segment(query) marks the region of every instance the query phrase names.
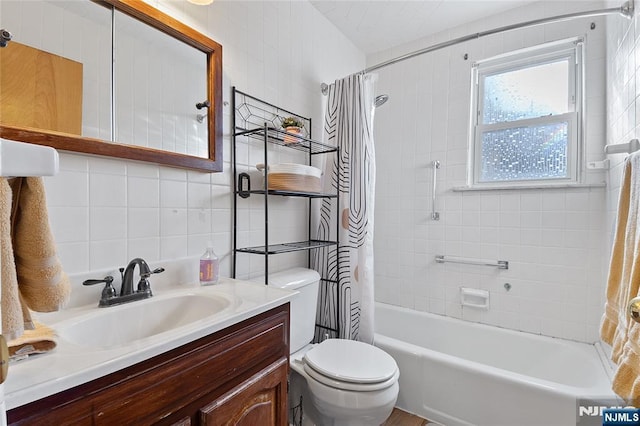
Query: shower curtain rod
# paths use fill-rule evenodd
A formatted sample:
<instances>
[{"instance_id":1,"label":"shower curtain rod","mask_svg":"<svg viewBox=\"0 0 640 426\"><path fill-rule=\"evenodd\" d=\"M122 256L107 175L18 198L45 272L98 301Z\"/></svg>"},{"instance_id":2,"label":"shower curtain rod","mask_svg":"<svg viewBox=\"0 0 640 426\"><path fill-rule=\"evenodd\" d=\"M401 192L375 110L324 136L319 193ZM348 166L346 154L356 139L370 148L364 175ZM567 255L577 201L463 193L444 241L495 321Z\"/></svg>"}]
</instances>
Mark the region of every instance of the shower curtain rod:
<instances>
[{"instance_id":1,"label":"shower curtain rod","mask_svg":"<svg viewBox=\"0 0 640 426\"><path fill-rule=\"evenodd\" d=\"M543 24L555 22L560 22L577 18L615 14L620 14L629 19L633 17L634 11L634 0L628 0L619 7L602 9L558 15L553 17L544 18L513 24L479 32L460 37L447 41L435 44L427 47L386 61L366 68L356 74L365 74L393 64L444 48L490 35ZM322 82L321 89L323 95L328 94L328 85Z\"/></svg>"},{"instance_id":2,"label":"shower curtain rod","mask_svg":"<svg viewBox=\"0 0 640 426\"><path fill-rule=\"evenodd\" d=\"M559 22L572 19L585 17L606 15L618 13L627 18L632 18L634 11L634 0L629 0L618 7L565 14L547 18L543 18L500 27L493 29L475 33L430 46L366 68L359 72L363 74L424 54L447 47L486 36L522 28L540 25L553 22Z\"/></svg>"}]
</instances>

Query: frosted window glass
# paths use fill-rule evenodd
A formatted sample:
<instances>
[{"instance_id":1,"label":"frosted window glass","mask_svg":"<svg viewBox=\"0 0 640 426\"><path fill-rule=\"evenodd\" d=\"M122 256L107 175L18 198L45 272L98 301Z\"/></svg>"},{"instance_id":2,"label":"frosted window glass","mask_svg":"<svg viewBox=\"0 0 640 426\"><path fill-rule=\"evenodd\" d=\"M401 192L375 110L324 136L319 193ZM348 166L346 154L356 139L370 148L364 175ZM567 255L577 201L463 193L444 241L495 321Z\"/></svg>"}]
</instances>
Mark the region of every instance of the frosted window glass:
<instances>
[{"instance_id":1,"label":"frosted window glass","mask_svg":"<svg viewBox=\"0 0 640 426\"><path fill-rule=\"evenodd\" d=\"M569 111L568 69L569 65L567 58L559 61L538 65L486 76L484 80L483 109L482 119L484 124L498 123L565 113Z\"/></svg>"},{"instance_id":2,"label":"frosted window glass","mask_svg":"<svg viewBox=\"0 0 640 426\"><path fill-rule=\"evenodd\" d=\"M551 179L569 177L568 164L568 132L569 122L563 122L527 127L517 127L500 130L482 132L480 182Z\"/></svg>"}]
</instances>

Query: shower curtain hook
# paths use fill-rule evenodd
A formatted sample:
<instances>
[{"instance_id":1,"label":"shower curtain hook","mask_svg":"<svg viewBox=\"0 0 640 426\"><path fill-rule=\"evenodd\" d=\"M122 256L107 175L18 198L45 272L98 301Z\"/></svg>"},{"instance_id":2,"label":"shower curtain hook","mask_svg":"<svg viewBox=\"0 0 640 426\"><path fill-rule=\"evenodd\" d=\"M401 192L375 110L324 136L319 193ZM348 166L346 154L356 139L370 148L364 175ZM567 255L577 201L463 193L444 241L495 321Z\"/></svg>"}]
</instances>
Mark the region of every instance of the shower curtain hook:
<instances>
[{"instance_id":1,"label":"shower curtain hook","mask_svg":"<svg viewBox=\"0 0 640 426\"><path fill-rule=\"evenodd\" d=\"M329 85L323 82L324 83L321 83L321 92L324 96L328 95L329 89Z\"/></svg>"}]
</instances>

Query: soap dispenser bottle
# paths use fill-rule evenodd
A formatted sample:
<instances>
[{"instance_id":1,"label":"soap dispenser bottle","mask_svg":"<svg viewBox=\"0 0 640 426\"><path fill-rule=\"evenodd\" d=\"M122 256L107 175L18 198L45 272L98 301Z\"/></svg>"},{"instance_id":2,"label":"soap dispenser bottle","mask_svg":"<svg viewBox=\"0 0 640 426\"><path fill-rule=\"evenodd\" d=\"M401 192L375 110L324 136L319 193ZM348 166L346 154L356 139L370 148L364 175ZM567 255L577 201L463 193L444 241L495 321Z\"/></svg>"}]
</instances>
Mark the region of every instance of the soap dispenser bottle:
<instances>
[{"instance_id":1,"label":"soap dispenser bottle","mask_svg":"<svg viewBox=\"0 0 640 426\"><path fill-rule=\"evenodd\" d=\"M217 283L219 279L219 260L213 249L213 243L209 240L206 250L200 259L200 270L199 277L201 285L212 285Z\"/></svg>"}]
</instances>

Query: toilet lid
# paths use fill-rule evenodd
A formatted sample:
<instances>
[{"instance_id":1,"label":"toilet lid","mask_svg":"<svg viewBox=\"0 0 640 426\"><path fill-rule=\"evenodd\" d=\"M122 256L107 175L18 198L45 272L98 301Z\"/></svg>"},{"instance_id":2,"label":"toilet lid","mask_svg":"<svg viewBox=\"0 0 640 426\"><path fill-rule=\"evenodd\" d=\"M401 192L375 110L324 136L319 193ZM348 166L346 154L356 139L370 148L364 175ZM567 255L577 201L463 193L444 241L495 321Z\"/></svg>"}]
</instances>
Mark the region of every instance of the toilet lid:
<instances>
[{"instance_id":1,"label":"toilet lid","mask_svg":"<svg viewBox=\"0 0 640 426\"><path fill-rule=\"evenodd\" d=\"M394 385L398 381L399 375L399 370L389 379L381 382L364 384L341 381L333 379L317 372L307 364L304 362L304 371L312 378L316 381L323 384L337 389L349 391L364 392L383 390Z\"/></svg>"},{"instance_id":2,"label":"toilet lid","mask_svg":"<svg viewBox=\"0 0 640 426\"><path fill-rule=\"evenodd\" d=\"M398 368L396 362L390 355L375 346L356 341L341 339L328 339L314 347L305 354L304 359L305 364L318 373L333 381L345 382L355 384L386 384L398 374Z\"/></svg>"}]
</instances>

